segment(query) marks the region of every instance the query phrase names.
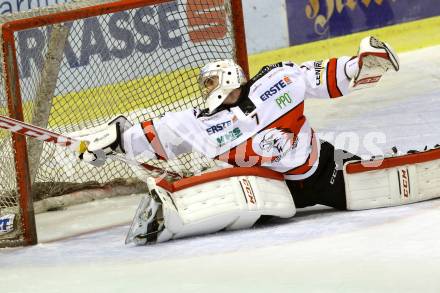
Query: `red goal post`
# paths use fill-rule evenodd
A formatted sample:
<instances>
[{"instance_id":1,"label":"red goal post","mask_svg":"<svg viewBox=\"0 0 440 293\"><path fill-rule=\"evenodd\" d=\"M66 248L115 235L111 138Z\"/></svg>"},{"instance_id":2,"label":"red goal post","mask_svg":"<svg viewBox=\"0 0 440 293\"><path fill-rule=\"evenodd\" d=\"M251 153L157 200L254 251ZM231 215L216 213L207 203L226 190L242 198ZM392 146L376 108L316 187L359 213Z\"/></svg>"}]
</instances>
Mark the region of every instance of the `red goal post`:
<instances>
[{"instance_id":1,"label":"red goal post","mask_svg":"<svg viewBox=\"0 0 440 293\"><path fill-rule=\"evenodd\" d=\"M120 112L128 113L133 122L156 118L165 112L203 106L196 83L196 74L201 66L207 62L225 58L233 58L248 72L247 56L241 0L124 0L118 1L95 0L74 2L0 17L2 69L0 96L0 114L64 133L98 125ZM68 155L51 146L36 143L21 136L0 131L0 247L35 244L37 240L33 207L33 200L44 185L44 195L48 197L53 190L66 190L57 186L97 182L101 184L134 176L133 170L119 162L114 162L99 170L93 170L82 163L61 164ZM215 164L198 155L188 155L170 163L152 161L152 165L175 172L197 172Z\"/></svg>"}]
</instances>

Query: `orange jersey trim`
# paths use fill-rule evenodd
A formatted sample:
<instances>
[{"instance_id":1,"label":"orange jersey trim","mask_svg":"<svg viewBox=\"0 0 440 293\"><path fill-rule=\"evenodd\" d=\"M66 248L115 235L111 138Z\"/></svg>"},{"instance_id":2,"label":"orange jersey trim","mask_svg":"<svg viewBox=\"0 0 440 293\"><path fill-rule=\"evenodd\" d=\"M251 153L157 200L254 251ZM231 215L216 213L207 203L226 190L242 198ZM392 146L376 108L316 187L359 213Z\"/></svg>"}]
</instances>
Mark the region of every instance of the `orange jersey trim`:
<instances>
[{"instance_id":1,"label":"orange jersey trim","mask_svg":"<svg viewBox=\"0 0 440 293\"><path fill-rule=\"evenodd\" d=\"M350 163L346 165L346 172L349 174L379 170L398 167L413 164L417 164L440 159L440 149L434 149L422 152L413 154L408 154L401 156L385 158L383 160L361 161Z\"/></svg>"},{"instance_id":2,"label":"orange jersey trim","mask_svg":"<svg viewBox=\"0 0 440 293\"><path fill-rule=\"evenodd\" d=\"M335 98L340 97L343 95L337 85L337 59L335 58L331 58L333 59L330 59L327 65L326 77L327 83L327 88L330 98Z\"/></svg>"},{"instance_id":3,"label":"orange jersey trim","mask_svg":"<svg viewBox=\"0 0 440 293\"><path fill-rule=\"evenodd\" d=\"M162 160L166 160L167 156L165 151L159 139L153 124L151 121L146 121L141 123L145 136L152 147L157 159Z\"/></svg>"},{"instance_id":4,"label":"orange jersey trim","mask_svg":"<svg viewBox=\"0 0 440 293\"><path fill-rule=\"evenodd\" d=\"M288 175L301 175L306 173L311 170L314 165L316 162L319 156L318 150L319 150L318 146L318 142L313 131L312 130L311 143L310 141L311 147L311 153L310 153L308 158L305 163L290 170L289 170L283 174Z\"/></svg>"}]
</instances>

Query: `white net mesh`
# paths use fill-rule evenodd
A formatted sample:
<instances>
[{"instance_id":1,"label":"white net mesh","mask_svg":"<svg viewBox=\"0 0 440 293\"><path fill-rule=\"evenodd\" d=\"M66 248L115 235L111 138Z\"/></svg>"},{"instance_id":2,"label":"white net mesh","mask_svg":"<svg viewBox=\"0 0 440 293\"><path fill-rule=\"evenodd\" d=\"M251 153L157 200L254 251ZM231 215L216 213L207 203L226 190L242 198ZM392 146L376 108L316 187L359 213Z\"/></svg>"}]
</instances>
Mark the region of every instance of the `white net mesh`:
<instances>
[{"instance_id":1,"label":"white net mesh","mask_svg":"<svg viewBox=\"0 0 440 293\"><path fill-rule=\"evenodd\" d=\"M229 0L196 1L192 0L179 0L157 5L138 8L82 19L18 31L14 35L20 79L20 87L25 121L65 134L101 124L118 114L124 114L134 123L154 118L166 112L182 110L191 107L204 107L197 83L198 69L210 61L227 58L235 58L235 48ZM57 195L88 184L102 184L135 176L131 168L122 162L112 161L98 169L76 160L73 154L66 150L50 144L40 144L28 141L29 159L33 183L34 197L40 198ZM0 217L8 207L17 207L16 178L10 133L0 130ZM190 174L212 166L214 162L197 154L189 154L170 162L148 161L153 165L182 174ZM85 1L6 17L2 21L64 11L75 7L110 1ZM0 114L8 114L6 94L3 86L0 90ZM69 34L63 36L62 28Z\"/></svg>"}]
</instances>

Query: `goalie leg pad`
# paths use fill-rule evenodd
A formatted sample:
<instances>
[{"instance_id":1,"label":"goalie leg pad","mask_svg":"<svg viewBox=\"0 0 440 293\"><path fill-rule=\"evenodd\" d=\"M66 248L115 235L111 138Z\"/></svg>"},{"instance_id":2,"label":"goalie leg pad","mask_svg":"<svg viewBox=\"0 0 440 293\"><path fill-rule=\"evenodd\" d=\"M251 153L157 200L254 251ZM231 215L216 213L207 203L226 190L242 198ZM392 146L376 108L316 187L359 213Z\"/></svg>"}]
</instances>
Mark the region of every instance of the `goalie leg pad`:
<instances>
[{"instance_id":1,"label":"goalie leg pad","mask_svg":"<svg viewBox=\"0 0 440 293\"><path fill-rule=\"evenodd\" d=\"M231 230L249 228L263 215L267 215L285 218L292 217L295 213L295 206L290 192L285 182L266 178L250 176L233 177L197 185L171 194L168 198L164 197L163 208L165 230L159 234L157 242L161 242L173 239L216 232L223 230Z\"/></svg>"},{"instance_id":2,"label":"goalie leg pad","mask_svg":"<svg viewBox=\"0 0 440 293\"><path fill-rule=\"evenodd\" d=\"M174 239L217 232L223 230L231 230L249 228L263 215L267 215L285 218L294 216L296 209L289 189L284 181L252 176L238 176L214 181L197 185L171 193L159 187L155 187L156 193L161 202L161 215L162 229L158 234L155 242L162 242ZM154 231L142 231L146 234Z\"/></svg>"},{"instance_id":3,"label":"goalie leg pad","mask_svg":"<svg viewBox=\"0 0 440 293\"><path fill-rule=\"evenodd\" d=\"M440 197L440 159L430 161L421 163L410 164L389 168L363 172L351 174L347 173L347 164L344 168L344 176L346 189L347 205L347 209L352 210L358 210L387 207L413 203Z\"/></svg>"}]
</instances>

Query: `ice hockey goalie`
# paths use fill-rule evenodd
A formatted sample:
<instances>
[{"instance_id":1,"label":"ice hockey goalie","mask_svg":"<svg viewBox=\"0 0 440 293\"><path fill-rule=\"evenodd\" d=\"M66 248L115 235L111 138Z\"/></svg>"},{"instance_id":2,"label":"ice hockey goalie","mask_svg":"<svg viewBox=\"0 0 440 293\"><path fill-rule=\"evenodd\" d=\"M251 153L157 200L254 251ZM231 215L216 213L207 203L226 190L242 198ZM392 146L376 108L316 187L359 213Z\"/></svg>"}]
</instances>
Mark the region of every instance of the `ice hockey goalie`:
<instances>
[{"instance_id":1,"label":"ice hockey goalie","mask_svg":"<svg viewBox=\"0 0 440 293\"><path fill-rule=\"evenodd\" d=\"M132 125L118 118L92 134L87 151L80 155L81 159L92 164L104 160L115 152L124 154L127 158L135 158L139 155L166 160L188 152L199 152L210 158L224 161L235 167L216 174L213 180L187 186L159 186L152 177L148 181L149 194L144 197L135 216L127 240L139 244L159 242L177 238L214 232L227 229L238 229L250 227L262 216L291 217L295 214L295 209L320 204L342 210L384 207L431 198L435 195L420 192L427 183L420 179L420 174L435 168L426 160L418 165L404 161L392 164L389 169L364 169L352 166L364 165L360 158L343 150L335 149L330 143L319 139L310 126L304 114L304 98L334 99L347 94L352 90L369 87L377 83L388 70L399 71L399 61L393 49L387 44L373 37L367 37L361 41L357 57L344 56L327 60L306 62L300 65L290 62L281 62L263 67L255 76L248 80L240 67L231 60L221 60L206 64L200 71L199 82L202 96L206 99L207 109L190 109L180 112L167 113L161 118ZM376 178L374 184L380 183L383 189L375 199L365 195L366 183L371 178ZM409 183L412 187L411 192L401 193ZM434 154L430 158L437 158L438 150L433 150ZM249 171L256 168L261 171ZM438 176L437 170L432 176Z\"/></svg>"}]
</instances>

